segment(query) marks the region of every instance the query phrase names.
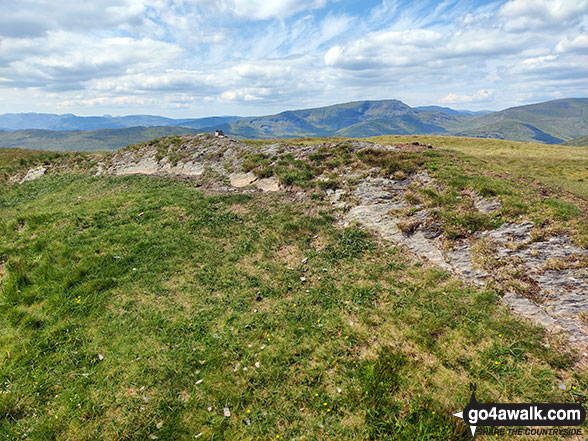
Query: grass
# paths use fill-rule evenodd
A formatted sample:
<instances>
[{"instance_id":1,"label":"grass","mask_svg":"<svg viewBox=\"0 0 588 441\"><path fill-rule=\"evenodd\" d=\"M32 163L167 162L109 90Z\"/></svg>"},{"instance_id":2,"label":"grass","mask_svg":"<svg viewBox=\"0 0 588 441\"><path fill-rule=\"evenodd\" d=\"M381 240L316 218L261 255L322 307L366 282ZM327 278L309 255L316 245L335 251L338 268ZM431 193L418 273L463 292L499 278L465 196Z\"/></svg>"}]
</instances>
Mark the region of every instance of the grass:
<instances>
[{"instance_id":1,"label":"grass","mask_svg":"<svg viewBox=\"0 0 588 441\"><path fill-rule=\"evenodd\" d=\"M193 182L140 176L94 177L80 173L61 173L7 188L0 199L0 439L115 440L173 439L238 440L292 439L439 440L471 440L468 429L450 414L462 410L469 399L469 382L477 383L479 401L528 402L575 401L584 399L588 390L588 376L574 366L574 356L560 350L563 345L539 329L515 318L501 304L499 291L470 287L439 270L411 262L404 254L355 227L339 229L332 209L315 203L293 203L273 194L204 194ZM535 192L523 201L495 176L477 176L460 156L432 151L423 164L445 184L443 189L416 194L442 217L456 211L456 229L462 233L515 215L517 208L542 219L576 225L582 216L556 195L541 199ZM496 217L469 218L470 205L456 196L469 189L510 201ZM324 158L310 159L312 168L331 160L338 166L361 160L352 155L338 164L332 152L323 151ZM305 171L293 158L283 158L285 168ZM557 388L563 379L567 390Z\"/></svg>"},{"instance_id":2,"label":"grass","mask_svg":"<svg viewBox=\"0 0 588 441\"><path fill-rule=\"evenodd\" d=\"M508 172L524 178L532 179L551 186L557 186L584 198L588 198L588 148L530 143L526 143L488 139L436 136L381 136L368 139L380 143L419 142L441 148L456 151L474 158L497 172Z\"/></svg>"}]
</instances>

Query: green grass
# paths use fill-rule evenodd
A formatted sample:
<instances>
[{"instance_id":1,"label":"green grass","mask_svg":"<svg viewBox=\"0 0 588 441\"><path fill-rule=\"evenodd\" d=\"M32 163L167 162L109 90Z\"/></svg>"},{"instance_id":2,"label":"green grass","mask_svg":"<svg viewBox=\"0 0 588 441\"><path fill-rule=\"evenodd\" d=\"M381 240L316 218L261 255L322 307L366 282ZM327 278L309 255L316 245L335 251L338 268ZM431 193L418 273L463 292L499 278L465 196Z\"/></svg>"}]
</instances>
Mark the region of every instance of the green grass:
<instances>
[{"instance_id":1,"label":"green grass","mask_svg":"<svg viewBox=\"0 0 588 441\"><path fill-rule=\"evenodd\" d=\"M470 289L441 271L411 264L403 255L355 228L338 230L329 211L318 212L307 205L281 202L278 196L205 195L186 182L136 176L116 178L85 176L65 173L14 186L0 196L0 262L7 263L2 271L0 318L0 439L67 440L90 439L143 440L154 434L159 439L222 439L342 439L447 440L470 439L465 427L451 415L468 403L468 382L479 383L478 399L510 401L572 401L580 396L556 388L561 377L583 394L588 386L585 374L573 373L571 358L548 348L542 332L513 318L500 304L497 292ZM223 417L224 406L231 410L231 418Z\"/></svg>"},{"instance_id":2,"label":"green grass","mask_svg":"<svg viewBox=\"0 0 588 441\"><path fill-rule=\"evenodd\" d=\"M469 382L477 383L479 401L526 402L579 401L588 394L588 378L559 340L512 316L501 304L499 290L472 288L440 270L413 263L401 252L356 227L338 229L336 213L319 202L292 204L277 194L206 194L198 190L196 182L138 176L112 177L62 172L20 185L7 186L0 199L0 440L118 440L171 439L238 440L300 439L317 440L471 440L467 427L450 414L462 410L469 399ZM312 189L318 172L337 174L338 167L383 167L382 173L409 173L424 166L443 186L414 192L410 197L425 204L455 240L514 219L532 218L547 231L552 228L587 236L580 198L558 190L545 195L543 185L528 181L525 196L517 190L518 169L503 162L493 171L469 152L435 150L397 155L355 154L344 145L323 149L305 162L288 155L245 157L245 170L267 169L295 185ZM47 160L44 153L14 152L0 156L0 168L6 176ZM478 214L464 194L471 191L502 200L502 209L490 215ZM64 155L57 162L76 164L76 155ZM305 145L325 140L294 140ZM225 406L232 411L229 419L222 414ZM557 387L563 379L566 391Z\"/></svg>"},{"instance_id":3,"label":"green grass","mask_svg":"<svg viewBox=\"0 0 588 441\"><path fill-rule=\"evenodd\" d=\"M418 142L436 147L455 151L473 158L486 167L497 172L510 173L519 177L535 180L548 185L560 187L588 200L588 149L576 147L486 139L434 136L381 136L368 139L379 143Z\"/></svg>"}]
</instances>

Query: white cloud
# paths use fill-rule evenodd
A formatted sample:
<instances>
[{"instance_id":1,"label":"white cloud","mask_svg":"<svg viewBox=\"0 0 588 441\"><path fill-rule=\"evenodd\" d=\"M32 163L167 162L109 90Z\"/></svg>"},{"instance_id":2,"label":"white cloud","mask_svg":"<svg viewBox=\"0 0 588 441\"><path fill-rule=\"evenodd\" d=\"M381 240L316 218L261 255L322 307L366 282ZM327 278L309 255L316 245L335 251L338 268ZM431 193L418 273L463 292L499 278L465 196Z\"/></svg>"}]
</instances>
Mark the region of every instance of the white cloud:
<instances>
[{"instance_id":1,"label":"white cloud","mask_svg":"<svg viewBox=\"0 0 588 441\"><path fill-rule=\"evenodd\" d=\"M561 41L557 45L555 51L558 53L562 53L577 52L584 55L588 54L588 34L584 33L573 37L564 36Z\"/></svg>"},{"instance_id":2,"label":"white cloud","mask_svg":"<svg viewBox=\"0 0 588 441\"><path fill-rule=\"evenodd\" d=\"M513 98L524 100L530 97L588 94L584 83L588 75L588 0L496 0L481 6L472 0L405 2L398 0L381 0L377 6L362 11L343 0L99 0L75 3L23 0L7 6L0 17L0 78L1 110L49 108L59 102L62 109L124 109L155 113L157 108L186 108L199 113L253 114L360 99L400 98L412 105L434 104L434 97L443 97L444 103L467 103L487 108L508 106Z\"/></svg>"},{"instance_id":3,"label":"white cloud","mask_svg":"<svg viewBox=\"0 0 588 441\"><path fill-rule=\"evenodd\" d=\"M481 89L473 94L469 95L463 95L452 93L449 94L440 100L442 103L451 104L457 104L479 102L488 102L493 95L493 91L484 89Z\"/></svg>"},{"instance_id":4,"label":"white cloud","mask_svg":"<svg viewBox=\"0 0 588 441\"><path fill-rule=\"evenodd\" d=\"M580 22L583 14L588 13L588 0L510 0L500 8L499 15L504 21L504 27L506 31L513 32L527 32L531 30L551 28L565 29Z\"/></svg>"},{"instance_id":5,"label":"white cloud","mask_svg":"<svg viewBox=\"0 0 588 441\"><path fill-rule=\"evenodd\" d=\"M304 10L322 8L326 6L328 0L230 0L217 0L213 2L207 1L203 3L209 3L211 7L217 8L221 12L227 12L233 14L238 17L257 20L261 20L273 18L286 18Z\"/></svg>"}]
</instances>

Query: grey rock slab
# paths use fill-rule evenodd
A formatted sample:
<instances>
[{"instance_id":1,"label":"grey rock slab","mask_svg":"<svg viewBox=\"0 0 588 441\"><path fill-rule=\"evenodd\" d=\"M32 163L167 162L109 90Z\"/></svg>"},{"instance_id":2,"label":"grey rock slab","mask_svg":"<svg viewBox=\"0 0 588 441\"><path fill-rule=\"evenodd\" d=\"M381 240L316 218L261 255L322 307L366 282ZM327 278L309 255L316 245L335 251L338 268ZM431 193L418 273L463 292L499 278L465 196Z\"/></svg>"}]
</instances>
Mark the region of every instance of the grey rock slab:
<instances>
[{"instance_id":1,"label":"grey rock slab","mask_svg":"<svg viewBox=\"0 0 588 441\"><path fill-rule=\"evenodd\" d=\"M535 225L531 222L527 222L523 223L505 223L497 229L482 233L481 237L488 238L495 240L496 242L503 243L509 242L520 243L528 242L530 239L530 233Z\"/></svg>"},{"instance_id":2,"label":"grey rock slab","mask_svg":"<svg viewBox=\"0 0 588 441\"><path fill-rule=\"evenodd\" d=\"M32 168L28 171L24 177L20 180L20 183L23 183L29 181L35 180L41 178L45 173L47 169L46 168L42 166L37 166L39 167Z\"/></svg>"},{"instance_id":3,"label":"grey rock slab","mask_svg":"<svg viewBox=\"0 0 588 441\"><path fill-rule=\"evenodd\" d=\"M482 213L487 214L491 213L498 210L502 207L502 203L498 200L493 198L483 198L479 199L474 199L474 207Z\"/></svg>"},{"instance_id":4,"label":"grey rock slab","mask_svg":"<svg viewBox=\"0 0 588 441\"><path fill-rule=\"evenodd\" d=\"M482 270L475 269L473 265L471 250L471 246L469 245L456 246L454 250L444 253L448 262L452 267L454 271L462 276L466 279L471 281L478 285L483 285L486 278L490 276L488 273Z\"/></svg>"},{"instance_id":5,"label":"grey rock slab","mask_svg":"<svg viewBox=\"0 0 588 441\"><path fill-rule=\"evenodd\" d=\"M234 187L244 187L249 185L253 183L257 178L253 173L249 172L247 173L234 173L229 176L230 181L230 185Z\"/></svg>"},{"instance_id":6,"label":"grey rock slab","mask_svg":"<svg viewBox=\"0 0 588 441\"><path fill-rule=\"evenodd\" d=\"M263 191L269 192L273 192L280 191L281 187L279 182L275 177L272 177L268 178L260 179L254 182L254 185L259 189Z\"/></svg>"}]
</instances>

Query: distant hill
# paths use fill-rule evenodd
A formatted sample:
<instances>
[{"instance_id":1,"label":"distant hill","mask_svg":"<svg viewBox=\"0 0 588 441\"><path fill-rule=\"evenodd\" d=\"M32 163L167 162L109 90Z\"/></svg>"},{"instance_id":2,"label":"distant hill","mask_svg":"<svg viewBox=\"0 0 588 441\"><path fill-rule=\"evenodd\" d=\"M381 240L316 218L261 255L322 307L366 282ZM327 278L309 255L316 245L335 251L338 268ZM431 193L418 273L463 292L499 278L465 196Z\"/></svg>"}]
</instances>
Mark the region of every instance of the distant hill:
<instances>
[{"instance_id":1,"label":"distant hill","mask_svg":"<svg viewBox=\"0 0 588 441\"><path fill-rule=\"evenodd\" d=\"M475 112L438 106L411 107L398 100L358 101L316 108L286 111L273 115L244 118L234 116L176 120L157 116L139 115L120 117L78 117L74 115L30 114L10 114L0 115L0 126L12 130L43 127L45 131L6 132L0 133L0 147L16 147L67 150L79 149L88 150L120 148L132 143L176 133L214 132L218 128L234 138L267 139L318 136L364 137L383 135L421 135L428 134L462 136L555 144L588 135L588 98L569 98L506 109L498 112ZM95 132L82 132L90 129ZM106 125L108 129L100 127Z\"/></svg>"},{"instance_id":2,"label":"distant hill","mask_svg":"<svg viewBox=\"0 0 588 441\"><path fill-rule=\"evenodd\" d=\"M451 133L462 136L488 137L521 141L536 141L546 143L555 144L588 134L588 98L570 98L511 108L502 111L471 117L459 124L450 124L447 128Z\"/></svg>"},{"instance_id":3,"label":"distant hill","mask_svg":"<svg viewBox=\"0 0 588 441\"><path fill-rule=\"evenodd\" d=\"M65 151L73 151L78 150L93 151L116 150L131 144L142 142L156 138L178 134L195 134L200 130L181 127L134 127L121 129L104 129L89 131L62 131L34 130L0 131L0 148L12 148L16 147L30 149Z\"/></svg>"},{"instance_id":4,"label":"distant hill","mask_svg":"<svg viewBox=\"0 0 588 441\"><path fill-rule=\"evenodd\" d=\"M447 107L437 106L425 106L415 107L414 109L421 112L439 112L446 113L452 115L480 115L490 113L493 111L485 110L480 111L458 110L452 109Z\"/></svg>"},{"instance_id":5,"label":"distant hill","mask_svg":"<svg viewBox=\"0 0 588 441\"><path fill-rule=\"evenodd\" d=\"M584 147L588 146L588 135L582 137L573 139L565 142L561 144L568 146L575 146Z\"/></svg>"},{"instance_id":6,"label":"distant hill","mask_svg":"<svg viewBox=\"0 0 588 441\"><path fill-rule=\"evenodd\" d=\"M454 117L444 112L429 112L419 111L398 100L384 100L380 101L358 101L317 108L287 111L274 115L245 119L232 123L224 124L221 128L227 133L241 137L272 138L278 137L321 136L370 136L386 134L403 134L416 133L425 134L446 132L442 124L447 120L454 121Z\"/></svg>"},{"instance_id":7,"label":"distant hill","mask_svg":"<svg viewBox=\"0 0 588 441\"><path fill-rule=\"evenodd\" d=\"M432 106L413 108L397 100L371 101L359 101L318 108L282 112L276 115L245 119L219 126L227 133L241 138L283 138L305 136L334 136L363 137L390 134L438 134L514 140L519 141L558 144L567 140L588 134L588 98L571 98L530 105L511 108L498 112L480 112L458 111L446 107Z\"/></svg>"},{"instance_id":8,"label":"distant hill","mask_svg":"<svg viewBox=\"0 0 588 441\"><path fill-rule=\"evenodd\" d=\"M21 113L9 113L0 115L0 130L22 130L33 129L58 131L111 129L137 127L174 126L188 127L197 129L205 127L237 121L242 117L228 116L185 119L174 119L150 115L136 115L113 117L108 115L100 116L83 117L70 114L59 115L55 114Z\"/></svg>"}]
</instances>

